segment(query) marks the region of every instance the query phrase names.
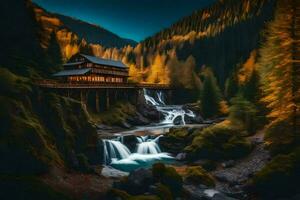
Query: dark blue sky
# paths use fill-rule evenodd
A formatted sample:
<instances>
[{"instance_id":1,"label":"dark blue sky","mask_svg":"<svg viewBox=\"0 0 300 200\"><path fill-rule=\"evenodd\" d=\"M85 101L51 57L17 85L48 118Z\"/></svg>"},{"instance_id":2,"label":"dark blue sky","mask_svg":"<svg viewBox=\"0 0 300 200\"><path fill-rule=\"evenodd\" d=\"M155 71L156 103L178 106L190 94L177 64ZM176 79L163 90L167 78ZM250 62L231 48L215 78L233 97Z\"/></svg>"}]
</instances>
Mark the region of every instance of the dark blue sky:
<instances>
[{"instance_id":1,"label":"dark blue sky","mask_svg":"<svg viewBox=\"0 0 300 200\"><path fill-rule=\"evenodd\" d=\"M99 25L123 37L133 39L137 41L140 41L164 28L168 27L182 17L189 15L196 10L205 7L216 0L32 0L49 11L59 13L77 18L95 24Z\"/></svg>"}]
</instances>

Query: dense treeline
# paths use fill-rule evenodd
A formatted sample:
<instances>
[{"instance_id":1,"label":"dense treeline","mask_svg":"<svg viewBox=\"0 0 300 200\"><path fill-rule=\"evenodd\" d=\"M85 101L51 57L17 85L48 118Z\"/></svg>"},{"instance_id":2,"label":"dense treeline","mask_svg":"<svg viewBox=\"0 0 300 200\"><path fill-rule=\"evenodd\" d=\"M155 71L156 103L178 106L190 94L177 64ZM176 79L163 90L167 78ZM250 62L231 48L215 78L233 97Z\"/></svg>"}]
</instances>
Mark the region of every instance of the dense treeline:
<instances>
[{"instance_id":1,"label":"dense treeline","mask_svg":"<svg viewBox=\"0 0 300 200\"><path fill-rule=\"evenodd\" d=\"M298 183L300 171L300 154L299 150L300 138L300 67L300 48L300 2L296 0L287 0L289 1L278 0L274 21L268 25L266 33L266 40L262 45L260 52L260 57L257 64L258 70L260 74L262 96L261 100L267 108L267 113L268 121L265 132L265 139L271 152L274 156L271 162L260 172L255 176L254 181L257 190L263 195L269 198L273 198L277 196L285 196L292 195L299 191L299 185ZM270 190L275 191L271 194L265 194Z\"/></svg>"},{"instance_id":2,"label":"dense treeline","mask_svg":"<svg viewBox=\"0 0 300 200\"><path fill-rule=\"evenodd\" d=\"M188 88L199 88L199 77L195 76L201 69L203 65L211 67L216 75L218 83L224 88L225 81L232 71L237 63L245 61L253 50L259 46L260 36L260 32L264 27L266 22L272 19L274 2L273 0L255 1L243 0L241 1L232 0L220 1L208 8L195 12L190 16L183 19L169 28L162 31L140 43L135 47L126 47L122 49L108 49L95 45L91 46L96 56L115 59L121 59L131 67L131 74L135 81L166 83L167 82L174 83L173 78L177 82L184 83L178 86ZM159 65L163 73L156 79L151 78L152 71L157 71L157 58L162 57ZM181 73L184 67L189 67L194 73Z\"/></svg>"}]
</instances>

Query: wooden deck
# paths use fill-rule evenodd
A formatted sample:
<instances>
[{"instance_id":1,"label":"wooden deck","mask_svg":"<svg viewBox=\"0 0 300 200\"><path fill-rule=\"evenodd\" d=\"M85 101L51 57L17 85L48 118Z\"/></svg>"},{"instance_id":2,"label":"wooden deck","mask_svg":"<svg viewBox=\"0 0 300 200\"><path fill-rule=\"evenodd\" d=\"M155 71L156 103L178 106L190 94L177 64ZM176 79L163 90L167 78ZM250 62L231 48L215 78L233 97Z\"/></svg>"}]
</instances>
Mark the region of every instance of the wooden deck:
<instances>
[{"instance_id":1,"label":"wooden deck","mask_svg":"<svg viewBox=\"0 0 300 200\"><path fill-rule=\"evenodd\" d=\"M38 85L38 86L43 88L64 89L139 89L144 88L149 89L164 90L168 90L172 89L170 85L168 84L155 84L135 83L109 83L105 82L85 83L79 83L69 82L71 83L60 82L53 80L36 80L34 85Z\"/></svg>"}]
</instances>

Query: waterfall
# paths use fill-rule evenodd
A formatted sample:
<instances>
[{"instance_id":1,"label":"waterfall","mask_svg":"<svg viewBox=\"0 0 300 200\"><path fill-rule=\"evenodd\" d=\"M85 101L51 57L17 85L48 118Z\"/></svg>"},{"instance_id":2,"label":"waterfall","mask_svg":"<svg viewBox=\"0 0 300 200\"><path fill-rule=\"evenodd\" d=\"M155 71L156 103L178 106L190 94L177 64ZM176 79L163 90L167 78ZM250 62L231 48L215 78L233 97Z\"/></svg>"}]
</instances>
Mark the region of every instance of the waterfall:
<instances>
[{"instance_id":1,"label":"waterfall","mask_svg":"<svg viewBox=\"0 0 300 200\"><path fill-rule=\"evenodd\" d=\"M146 168L151 167L154 163L158 162L171 163L175 162L175 159L167 153L161 152L160 148L158 144L159 140L164 135L156 136L136 136L136 149L133 153L126 147L126 140L124 136L117 137L113 139L104 139L102 140L104 156L104 162L103 164L125 172L129 172L142 167Z\"/></svg>"},{"instance_id":2,"label":"waterfall","mask_svg":"<svg viewBox=\"0 0 300 200\"><path fill-rule=\"evenodd\" d=\"M140 154L156 154L161 153L161 151L157 143L159 139L161 136L156 137L158 138L152 139L148 139L148 136L140 136L142 137L137 137L139 143L138 144L137 149L137 153Z\"/></svg>"},{"instance_id":3,"label":"waterfall","mask_svg":"<svg viewBox=\"0 0 300 200\"><path fill-rule=\"evenodd\" d=\"M119 159L124 159L129 157L131 153L129 149L123 144L119 141L115 140L108 140L104 139L103 142L104 161L104 164L109 164L112 160Z\"/></svg>"},{"instance_id":4,"label":"waterfall","mask_svg":"<svg viewBox=\"0 0 300 200\"><path fill-rule=\"evenodd\" d=\"M174 124L174 120L179 117L180 117L181 121L181 124L185 125L186 124L185 120L185 116L188 116L193 118L197 116L190 110L186 109L186 110L180 105L166 105L163 98L163 94L160 90L160 92L155 92L156 96L150 96L150 95L145 88L144 91L144 97L147 103L155 107L157 110L158 111L163 114L164 118L161 122L161 124Z\"/></svg>"}]
</instances>

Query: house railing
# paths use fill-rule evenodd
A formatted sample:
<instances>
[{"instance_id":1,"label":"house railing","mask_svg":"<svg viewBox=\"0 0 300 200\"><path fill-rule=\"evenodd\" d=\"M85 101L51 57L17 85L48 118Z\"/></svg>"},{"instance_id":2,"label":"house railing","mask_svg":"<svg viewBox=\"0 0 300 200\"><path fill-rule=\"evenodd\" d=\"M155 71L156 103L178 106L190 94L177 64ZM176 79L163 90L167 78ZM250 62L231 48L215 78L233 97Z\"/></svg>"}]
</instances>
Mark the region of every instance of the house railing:
<instances>
[{"instance_id":1,"label":"house railing","mask_svg":"<svg viewBox=\"0 0 300 200\"><path fill-rule=\"evenodd\" d=\"M127 83L121 82L123 83L117 82L79 82L75 81L71 82L62 82L54 80L44 79L42 80L34 80L34 83L40 87L47 88L59 88L63 89L72 88L108 88L134 88L163 89L171 89L171 85L169 84L160 84L140 83Z\"/></svg>"}]
</instances>

